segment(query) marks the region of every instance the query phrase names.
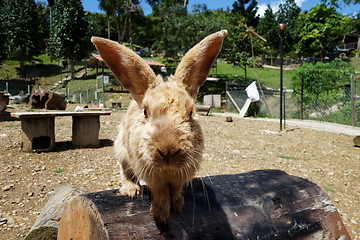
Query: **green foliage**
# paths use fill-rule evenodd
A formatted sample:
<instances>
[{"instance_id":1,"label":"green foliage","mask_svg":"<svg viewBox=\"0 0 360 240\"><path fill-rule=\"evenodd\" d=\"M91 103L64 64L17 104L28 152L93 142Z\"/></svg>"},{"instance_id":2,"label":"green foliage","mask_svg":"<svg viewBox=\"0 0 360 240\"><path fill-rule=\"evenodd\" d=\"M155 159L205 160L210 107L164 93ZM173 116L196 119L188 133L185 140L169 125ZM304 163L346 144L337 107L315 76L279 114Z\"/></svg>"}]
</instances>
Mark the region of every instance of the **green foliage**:
<instances>
[{"instance_id":1,"label":"green foliage","mask_svg":"<svg viewBox=\"0 0 360 240\"><path fill-rule=\"evenodd\" d=\"M303 100L304 108L313 107L317 106L312 106L318 102L316 101L322 100L330 103L332 99L332 95L338 93L340 86L345 84L349 82L350 75L354 73L354 69L350 64L339 59L336 59L330 63L326 63L318 62L314 64L312 63L306 63L296 69L296 74L292 80L292 87L294 96L297 101L300 102L301 89L303 85Z\"/></svg>"},{"instance_id":2,"label":"green foliage","mask_svg":"<svg viewBox=\"0 0 360 240\"><path fill-rule=\"evenodd\" d=\"M4 19L4 14L5 14L3 10L4 10L4 0L0 0L0 68L1 66L1 62L6 58L5 45L6 37Z\"/></svg>"},{"instance_id":3,"label":"green foliage","mask_svg":"<svg viewBox=\"0 0 360 240\"><path fill-rule=\"evenodd\" d=\"M40 30L39 24L40 22L39 13L34 0L7 0L2 9L2 26L4 31L3 33L6 37L6 44L9 48L9 54L19 61L20 65L20 71L22 71L24 67L24 62L31 59L34 56L38 55L45 46Z\"/></svg>"},{"instance_id":4,"label":"green foliage","mask_svg":"<svg viewBox=\"0 0 360 240\"><path fill-rule=\"evenodd\" d=\"M275 55L279 50L279 35L276 27L277 27L278 23L276 15L273 11L269 4L268 7L265 11L264 16L259 20L259 24L257 30L259 34L267 40L267 42L263 44L265 45L263 46L269 47L268 48L267 52L272 54L270 55Z\"/></svg>"},{"instance_id":5,"label":"green foliage","mask_svg":"<svg viewBox=\"0 0 360 240\"><path fill-rule=\"evenodd\" d=\"M233 3L233 7L232 14L237 17L236 18L240 19L242 18L244 22L242 22L248 25L249 26L253 26L255 29L258 25L259 21L259 17L257 14L257 6L258 2L255 0L238 0Z\"/></svg>"},{"instance_id":6,"label":"green foliage","mask_svg":"<svg viewBox=\"0 0 360 240\"><path fill-rule=\"evenodd\" d=\"M284 23L287 25L287 29L284 33L285 40L284 43L284 52L287 53L291 51L295 51L295 44L300 40L299 35L299 33L303 30L299 28L299 21L298 19L301 12L301 11L300 7L296 4L295 0L286 0L286 4L281 4L280 3L278 12L276 13L277 17L278 24L280 23Z\"/></svg>"},{"instance_id":7,"label":"green foliage","mask_svg":"<svg viewBox=\"0 0 360 240\"><path fill-rule=\"evenodd\" d=\"M90 41L89 37L85 39L87 28L87 23L85 20L83 8L80 0L55 0L53 11L51 31L49 45L49 54L53 60L59 60L63 58L70 60L72 75L74 74L74 60L79 60L86 56L86 53L89 51Z\"/></svg>"},{"instance_id":8,"label":"green foliage","mask_svg":"<svg viewBox=\"0 0 360 240\"><path fill-rule=\"evenodd\" d=\"M303 30L300 33L300 40L297 44L297 53L302 56L306 56L323 57L327 51L334 48L336 44L345 32L343 25L346 18L337 13L334 7L327 8L325 4L320 4L313 8L306 14L301 14L299 20L299 28Z\"/></svg>"}]
</instances>

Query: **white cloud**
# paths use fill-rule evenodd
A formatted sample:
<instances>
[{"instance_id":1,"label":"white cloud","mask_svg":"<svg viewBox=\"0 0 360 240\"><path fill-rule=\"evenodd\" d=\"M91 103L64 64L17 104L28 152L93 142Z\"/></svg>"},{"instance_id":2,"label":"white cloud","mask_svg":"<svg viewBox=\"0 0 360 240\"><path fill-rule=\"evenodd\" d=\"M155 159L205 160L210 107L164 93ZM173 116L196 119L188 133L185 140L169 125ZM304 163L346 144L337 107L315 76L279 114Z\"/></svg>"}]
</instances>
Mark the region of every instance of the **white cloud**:
<instances>
[{"instance_id":1,"label":"white cloud","mask_svg":"<svg viewBox=\"0 0 360 240\"><path fill-rule=\"evenodd\" d=\"M283 0L278 0L270 3L271 4L263 4L258 5L258 9L257 14L261 16L261 17L264 16L265 11L268 7L268 5L272 8L273 12L277 12L280 4L284 4L287 2ZM297 5L297 6L301 8L303 3L308 0L295 0L295 2Z\"/></svg>"}]
</instances>

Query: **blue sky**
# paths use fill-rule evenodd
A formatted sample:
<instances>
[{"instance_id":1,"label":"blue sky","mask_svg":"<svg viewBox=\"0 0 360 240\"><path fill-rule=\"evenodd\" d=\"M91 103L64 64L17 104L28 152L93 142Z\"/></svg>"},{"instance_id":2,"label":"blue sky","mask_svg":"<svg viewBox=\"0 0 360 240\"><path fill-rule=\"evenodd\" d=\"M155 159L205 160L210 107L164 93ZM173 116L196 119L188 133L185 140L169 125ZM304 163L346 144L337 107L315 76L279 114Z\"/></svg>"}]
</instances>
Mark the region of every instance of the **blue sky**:
<instances>
[{"instance_id":1,"label":"blue sky","mask_svg":"<svg viewBox=\"0 0 360 240\"><path fill-rule=\"evenodd\" d=\"M236 0L206 0L208 1L200 0L189 0L189 4L190 8L195 4L206 4L209 9L216 9L221 8L226 9L228 6L231 10L233 4ZM258 12L261 16L269 4L276 13L279 3L285 3L286 0L257 0L258 4ZM304 11L308 11L313 7L320 3L320 0L295 0L298 6ZM84 10L92 12L101 12L98 6L99 0L82 0L84 8ZM355 4L357 5L352 5L344 7L338 11L346 15L352 15L360 12L360 4ZM151 14L151 7L147 4L145 0L142 0L141 7L142 5L145 15ZM344 1L340 0L338 1L342 3Z\"/></svg>"}]
</instances>

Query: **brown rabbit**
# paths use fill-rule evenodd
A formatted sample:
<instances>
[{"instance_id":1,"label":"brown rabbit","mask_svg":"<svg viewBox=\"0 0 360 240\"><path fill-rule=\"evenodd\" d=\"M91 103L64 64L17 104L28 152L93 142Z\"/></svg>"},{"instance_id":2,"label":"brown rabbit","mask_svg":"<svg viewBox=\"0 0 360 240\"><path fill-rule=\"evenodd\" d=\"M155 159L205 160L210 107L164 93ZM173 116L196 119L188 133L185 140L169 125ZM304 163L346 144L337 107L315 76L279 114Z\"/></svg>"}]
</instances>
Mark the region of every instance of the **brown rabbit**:
<instances>
[{"instance_id":1,"label":"brown rabbit","mask_svg":"<svg viewBox=\"0 0 360 240\"><path fill-rule=\"evenodd\" d=\"M161 77L156 77L153 71L145 61L131 50L113 41L97 37L92 37L91 41L95 44L101 56L122 85L129 90L135 100L131 104L119 128L119 133L114 143L115 153L121 164L122 170L122 180L121 193L133 197L140 195L141 191L139 180L145 180L153 195L153 199L150 210L156 220L163 223L168 221L171 208L180 214L184 205L184 199L182 195L182 186L192 179L201 162L204 145L201 127L193 115L193 111L199 88L204 83L211 68L221 48L223 40L227 34L227 30L222 30L206 37L189 51L182 59L174 75L167 82L163 82Z\"/></svg>"}]
</instances>

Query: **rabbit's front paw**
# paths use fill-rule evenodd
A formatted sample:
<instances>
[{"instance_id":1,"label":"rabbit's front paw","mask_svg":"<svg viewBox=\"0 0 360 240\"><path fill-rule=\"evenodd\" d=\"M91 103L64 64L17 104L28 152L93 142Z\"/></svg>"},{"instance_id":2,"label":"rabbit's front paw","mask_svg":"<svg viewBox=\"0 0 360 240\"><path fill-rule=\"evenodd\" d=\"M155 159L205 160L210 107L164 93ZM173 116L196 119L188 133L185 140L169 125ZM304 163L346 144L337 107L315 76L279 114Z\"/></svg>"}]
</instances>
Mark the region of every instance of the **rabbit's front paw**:
<instances>
[{"instance_id":1,"label":"rabbit's front paw","mask_svg":"<svg viewBox=\"0 0 360 240\"><path fill-rule=\"evenodd\" d=\"M142 191L141 192L141 188L138 184L131 182L125 182L127 183L123 183L120 189L121 194L126 195L130 197L137 197L141 195Z\"/></svg>"},{"instance_id":2,"label":"rabbit's front paw","mask_svg":"<svg viewBox=\"0 0 360 240\"><path fill-rule=\"evenodd\" d=\"M153 203L151 205L150 211L155 219L157 221L161 223L167 223L170 216L170 209L165 207L161 206L158 205Z\"/></svg>"},{"instance_id":3,"label":"rabbit's front paw","mask_svg":"<svg viewBox=\"0 0 360 240\"><path fill-rule=\"evenodd\" d=\"M179 195L181 196L175 197L177 198L172 199L171 204L172 209L176 212L180 214L182 214L184 205L184 200L183 196Z\"/></svg>"}]
</instances>

